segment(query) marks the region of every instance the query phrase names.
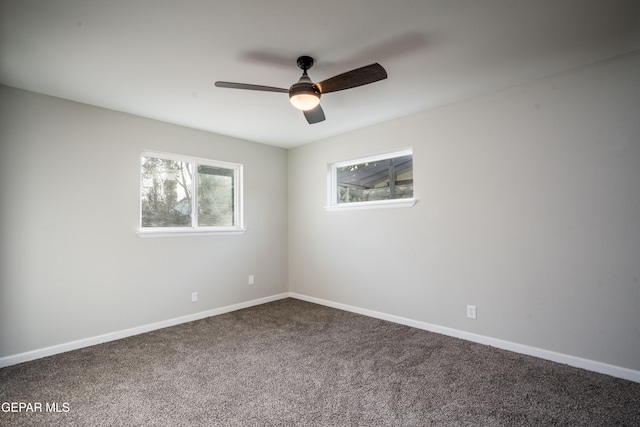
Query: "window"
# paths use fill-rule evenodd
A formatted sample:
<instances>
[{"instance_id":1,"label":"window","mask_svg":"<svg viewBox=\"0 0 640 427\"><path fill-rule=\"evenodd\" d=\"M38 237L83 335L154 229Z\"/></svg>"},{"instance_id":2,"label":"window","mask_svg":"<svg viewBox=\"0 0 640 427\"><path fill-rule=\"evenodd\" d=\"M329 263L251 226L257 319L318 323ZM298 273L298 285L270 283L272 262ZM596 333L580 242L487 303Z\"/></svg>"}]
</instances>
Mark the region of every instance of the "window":
<instances>
[{"instance_id":1,"label":"window","mask_svg":"<svg viewBox=\"0 0 640 427\"><path fill-rule=\"evenodd\" d=\"M413 156L411 148L405 150L336 163L329 166L329 179L328 202L327 210L372 208L389 207L409 207L415 204L413 184Z\"/></svg>"},{"instance_id":2,"label":"window","mask_svg":"<svg viewBox=\"0 0 640 427\"><path fill-rule=\"evenodd\" d=\"M146 237L155 236L168 236L202 234L228 234L244 232L242 221L242 165L163 153L144 151L141 156L140 209L140 236Z\"/></svg>"}]
</instances>

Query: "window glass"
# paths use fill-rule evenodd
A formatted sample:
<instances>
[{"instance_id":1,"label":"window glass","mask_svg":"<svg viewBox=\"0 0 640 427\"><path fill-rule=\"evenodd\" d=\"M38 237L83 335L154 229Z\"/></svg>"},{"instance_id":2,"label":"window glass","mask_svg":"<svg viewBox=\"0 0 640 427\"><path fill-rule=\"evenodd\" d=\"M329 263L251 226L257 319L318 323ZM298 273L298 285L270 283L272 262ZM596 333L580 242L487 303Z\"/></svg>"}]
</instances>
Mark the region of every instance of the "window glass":
<instances>
[{"instance_id":1,"label":"window glass","mask_svg":"<svg viewBox=\"0 0 640 427\"><path fill-rule=\"evenodd\" d=\"M350 162L344 162L334 165L332 181L335 186L333 190L335 197L335 204L342 204L380 201L398 199L410 199L414 197L413 188L413 155L404 152L399 155L392 154L387 157L379 156L357 160Z\"/></svg>"},{"instance_id":2,"label":"window glass","mask_svg":"<svg viewBox=\"0 0 640 427\"><path fill-rule=\"evenodd\" d=\"M142 156L141 207L142 227L191 227L191 219L192 177L190 163L165 159Z\"/></svg>"},{"instance_id":3,"label":"window glass","mask_svg":"<svg viewBox=\"0 0 640 427\"><path fill-rule=\"evenodd\" d=\"M200 197L198 199L198 226L234 226L234 181L233 170L204 165L198 165L198 193Z\"/></svg>"},{"instance_id":4,"label":"window glass","mask_svg":"<svg viewBox=\"0 0 640 427\"><path fill-rule=\"evenodd\" d=\"M237 164L194 158L163 153L143 152L141 159L140 209L141 215L141 234L162 231L173 232L206 231L210 232L223 231L227 232L242 231L241 192L242 166Z\"/></svg>"}]
</instances>

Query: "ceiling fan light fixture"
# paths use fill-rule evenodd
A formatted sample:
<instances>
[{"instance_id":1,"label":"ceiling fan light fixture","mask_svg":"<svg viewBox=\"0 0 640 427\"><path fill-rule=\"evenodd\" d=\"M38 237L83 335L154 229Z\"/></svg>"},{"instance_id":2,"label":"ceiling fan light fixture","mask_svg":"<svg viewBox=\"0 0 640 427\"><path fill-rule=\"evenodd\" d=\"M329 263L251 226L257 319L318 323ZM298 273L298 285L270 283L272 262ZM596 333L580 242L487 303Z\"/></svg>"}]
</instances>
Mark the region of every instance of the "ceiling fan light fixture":
<instances>
[{"instance_id":1,"label":"ceiling fan light fixture","mask_svg":"<svg viewBox=\"0 0 640 427\"><path fill-rule=\"evenodd\" d=\"M305 112L311 110L319 105L321 93L312 82L307 74L307 70L313 63L313 59L309 57L301 57L297 59L299 67L303 69L303 73L298 82L292 85L289 91L290 101L294 107Z\"/></svg>"},{"instance_id":2,"label":"ceiling fan light fixture","mask_svg":"<svg viewBox=\"0 0 640 427\"><path fill-rule=\"evenodd\" d=\"M308 91L301 91L290 95L290 101L294 107L298 109L303 111L307 111L312 109L319 105L320 101L320 97L318 93L312 90Z\"/></svg>"}]
</instances>

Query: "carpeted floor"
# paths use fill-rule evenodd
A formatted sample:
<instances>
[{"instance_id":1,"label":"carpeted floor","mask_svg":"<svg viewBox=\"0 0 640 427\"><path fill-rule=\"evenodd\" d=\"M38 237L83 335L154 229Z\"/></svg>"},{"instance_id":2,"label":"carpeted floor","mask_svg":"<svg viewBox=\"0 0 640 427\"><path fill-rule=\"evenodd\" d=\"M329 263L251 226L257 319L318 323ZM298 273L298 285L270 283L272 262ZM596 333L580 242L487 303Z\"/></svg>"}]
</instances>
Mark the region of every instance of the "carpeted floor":
<instances>
[{"instance_id":1,"label":"carpeted floor","mask_svg":"<svg viewBox=\"0 0 640 427\"><path fill-rule=\"evenodd\" d=\"M0 369L0 426L415 426L615 426L640 426L640 388L639 384L347 312L292 299L287 299L10 367ZM5 412L11 402L31 403L33 411ZM38 412L36 402L43 406Z\"/></svg>"}]
</instances>

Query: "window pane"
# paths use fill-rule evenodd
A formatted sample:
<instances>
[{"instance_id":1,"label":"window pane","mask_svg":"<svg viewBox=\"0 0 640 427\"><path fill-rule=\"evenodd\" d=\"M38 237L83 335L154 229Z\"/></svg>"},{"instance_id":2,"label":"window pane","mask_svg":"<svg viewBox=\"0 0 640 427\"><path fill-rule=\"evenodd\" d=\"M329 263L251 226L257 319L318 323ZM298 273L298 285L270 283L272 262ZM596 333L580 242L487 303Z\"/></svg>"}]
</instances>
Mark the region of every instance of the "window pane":
<instances>
[{"instance_id":1,"label":"window pane","mask_svg":"<svg viewBox=\"0 0 640 427\"><path fill-rule=\"evenodd\" d=\"M338 203L347 203L409 198L413 198L413 155L404 156L356 164L337 168L336 175Z\"/></svg>"},{"instance_id":2,"label":"window pane","mask_svg":"<svg viewBox=\"0 0 640 427\"><path fill-rule=\"evenodd\" d=\"M141 200L142 227L191 227L191 219L192 172L190 163L143 156L141 159L142 163Z\"/></svg>"},{"instance_id":3,"label":"window pane","mask_svg":"<svg viewBox=\"0 0 640 427\"><path fill-rule=\"evenodd\" d=\"M203 165L198 165L198 226L234 226L234 170L211 166Z\"/></svg>"}]
</instances>

